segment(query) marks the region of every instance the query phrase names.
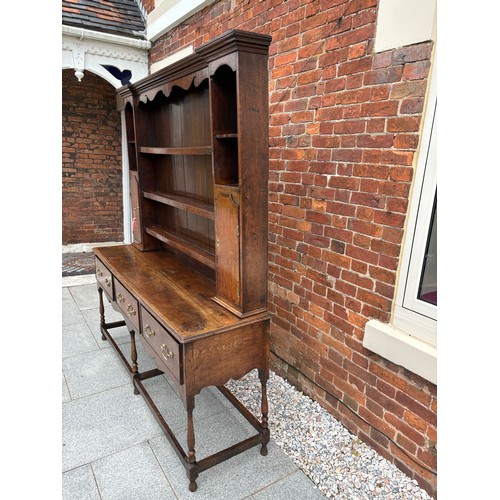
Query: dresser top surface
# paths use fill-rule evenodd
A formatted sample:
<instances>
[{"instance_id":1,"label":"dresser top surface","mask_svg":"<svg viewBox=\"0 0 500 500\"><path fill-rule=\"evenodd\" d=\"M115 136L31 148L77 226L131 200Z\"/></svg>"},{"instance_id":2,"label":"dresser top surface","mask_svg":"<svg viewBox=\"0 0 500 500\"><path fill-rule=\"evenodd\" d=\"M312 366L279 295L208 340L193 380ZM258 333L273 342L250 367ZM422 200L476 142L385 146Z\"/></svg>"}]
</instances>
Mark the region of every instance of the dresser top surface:
<instances>
[{"instance_id":1,"label":"dresser top surface","mask_svg":"<svg viewBox=\"0 0 500 500\"><path fill-rule=\"evenodd\" d=\"M215 284L211 279L188 266L172 253L161 250L142 252L132 245L122 245L118 246L100 247L94 249L95 254L120 282L183 344L198 338L203 337L260 320L268 316L268 312L241 319L213 301L215 293Z\"/></svg>"}]
</instances>

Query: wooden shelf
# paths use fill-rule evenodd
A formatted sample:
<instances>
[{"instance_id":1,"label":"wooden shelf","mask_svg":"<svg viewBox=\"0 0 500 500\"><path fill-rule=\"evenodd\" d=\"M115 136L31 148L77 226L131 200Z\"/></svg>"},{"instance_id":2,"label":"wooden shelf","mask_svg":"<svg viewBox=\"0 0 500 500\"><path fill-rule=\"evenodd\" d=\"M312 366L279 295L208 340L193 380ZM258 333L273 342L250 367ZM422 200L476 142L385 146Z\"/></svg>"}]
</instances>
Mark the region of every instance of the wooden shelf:
<instances>
[{"instance_id":1,"label":"wooden shelf","mask_svg":"<svg viewBox=\"0 0 500 500\"><path fill-rule=\"evenodd\" d=\"M203 146L181 147L149 147L143 146L138 149L142 153L148 154L167 155L208 155L212 154L212 146Z\"/></svg>"},{"instance_id":2,"label":"wooden shelf","mask_svg":"<svg viewBox=\"0 0 500 500\"><path fill-rule=\"evenodd\" d=\"M192 243L179 236L168 231L163 228L157 226L145 227L146 232L151 235L174 248L183 252L193 258L213 269L215 269L215 256L214 251L208 248L203 248Z\"/></svg>"},{"instance_id":3,"label":"wooden shelf","mask_svg":"<svg viewBox=\"0 0 500 500\"><path fill-rule=\"evenodd\" d=\"M223 134L217 134L215 135L216 139L236 139L238 138L238 134L236 133L227 133Z\"/></svg>"},{"instance_id":4,"label":"wooden shelf","mask_svg":"<svg viewBox=\"0 0 500 500\"><path fill-rule=\"evenodd\" d=\"M193 199L186 196L161 193L162 192L143 192L144 197L167 205L172 206L207 219L214 220L214 208L213 204Z\"/></svg>"}]
</instances>

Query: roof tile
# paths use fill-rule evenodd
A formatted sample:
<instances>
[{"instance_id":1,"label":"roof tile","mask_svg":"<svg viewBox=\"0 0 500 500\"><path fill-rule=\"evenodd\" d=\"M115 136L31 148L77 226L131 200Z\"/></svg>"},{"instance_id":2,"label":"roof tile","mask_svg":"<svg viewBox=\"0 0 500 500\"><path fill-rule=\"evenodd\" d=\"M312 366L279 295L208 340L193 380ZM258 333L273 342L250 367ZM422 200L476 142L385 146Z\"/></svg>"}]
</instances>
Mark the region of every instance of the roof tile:
<instances>
[{"instance_id":1,"label":"roof tile","mask_svg":"<svg viewBox=\"0 0 500 500\"><path fill-rule=\"evenodd\" d=\"M138 5L135 0L62 0L62 24L72 26L125 36L144 39L145 23Z\"/></svg>"}]
</instances>

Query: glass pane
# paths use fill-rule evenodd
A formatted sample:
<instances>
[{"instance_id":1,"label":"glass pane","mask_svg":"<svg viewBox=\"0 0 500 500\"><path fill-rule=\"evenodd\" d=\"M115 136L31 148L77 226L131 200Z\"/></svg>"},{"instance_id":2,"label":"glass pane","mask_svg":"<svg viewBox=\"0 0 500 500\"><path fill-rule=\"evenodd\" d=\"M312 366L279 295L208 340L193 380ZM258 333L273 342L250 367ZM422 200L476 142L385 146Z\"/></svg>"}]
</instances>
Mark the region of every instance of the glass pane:
<instances>
[{"instance_id":1,"label":"glass pane","mask_svg":"<svg viewBox=\"0 0 500 500\"><path fill-rule=\"evenodd\" d=\"M436 192L430 224L428 239L423 263L418 294L418 299L437 306L437 193Z\"/></svg>"}]
</instances>

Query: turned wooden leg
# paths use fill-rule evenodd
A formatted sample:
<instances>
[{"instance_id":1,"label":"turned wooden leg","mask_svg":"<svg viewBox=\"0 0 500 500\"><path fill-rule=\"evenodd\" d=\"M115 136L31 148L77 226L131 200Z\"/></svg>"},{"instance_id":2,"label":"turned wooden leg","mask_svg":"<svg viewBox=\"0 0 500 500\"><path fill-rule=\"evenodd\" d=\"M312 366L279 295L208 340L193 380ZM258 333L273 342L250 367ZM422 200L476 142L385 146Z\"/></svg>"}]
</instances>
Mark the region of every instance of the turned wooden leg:
<instances>
[{"instance_id":1,"label":"turned wooden leg","mask_svg":"<svg viewBox=\"0 0 500 500\"><path fill-rule=\"evenodd\" d=\"M99 303L100 319L101 335L101 339L103 340L107 340L106 337L102 331L102 327L104 326L105 322L105 312L103 298L103 292L102 288L98 287L99 299Z\"/></svg>"},{"instance_id":2,"label":"turned wooden leg","mask_svg":"<svg viewBox=\"0 0 500 500\"><path fill-rule=\"evenodd\" d=\"M134 330L130 330L131 344L131 354L132 368L132 372L133 376L138 375L137 352L135 340L135 332ZM135 385L134 386L134 394L138 395L139 391Z\"/></svg>"},{"instance_id":3,"label":"turned wooden leg","mask_svg":"<svg viewBox=\"0 0 500 500\"><path fill-rule=\"evenodd\" d=\"M266 370L259 370L259 377L261 382L262 394L261 408L262 418L261 424L262 430L262 438L261 455L267 456L268 452L267 445L270 440L270 432L268 426L268 410L267 387L267 381L269 377L269 372L266 368Z\"/></svg>"},{"instance_id":4,"label":"turned wooden leg","mask_svg":"<svg viewBox=\"0 0 500 500\"><path fill-rule=\"evenodd\" d=\"M187 406L187 441L188 449L187 460L188 464L187 473L189 481L189 490L192 492L196 491L197 487L196 480L198 476L198 467L196 462L195 447L195 437L193 421L194 400L194 396L188 398L186 408Z\"/></svg>"}]
</instances>

